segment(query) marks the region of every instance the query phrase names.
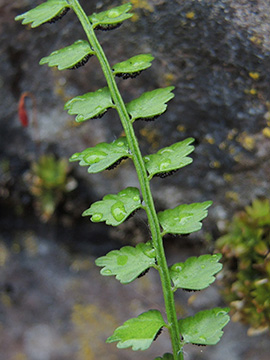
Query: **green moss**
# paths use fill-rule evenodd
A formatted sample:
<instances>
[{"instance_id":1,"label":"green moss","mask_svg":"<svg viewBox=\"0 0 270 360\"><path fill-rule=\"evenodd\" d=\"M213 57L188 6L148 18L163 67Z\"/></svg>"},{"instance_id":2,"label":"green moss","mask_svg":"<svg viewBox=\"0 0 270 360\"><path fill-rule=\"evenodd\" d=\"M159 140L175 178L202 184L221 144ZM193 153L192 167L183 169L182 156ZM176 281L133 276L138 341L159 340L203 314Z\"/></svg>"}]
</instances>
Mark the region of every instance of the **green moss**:
<instances>
[{"instance_id":1,"label":"green moss","mask_svg":"<svg viewBox=\"0 0 270 360\"><path fill-rule=\"evenodd\" d=\"M227 234L218 239L217 244L218 250L222 252L224 256L225 268L223 281L225 286L223 293L225 298L229 303L234 313L234 319L242 321L250 325L251 327L250 333L269 329L270 323L270 253L270 201L255 199L251 206L246 207L244 211L235 215L230 225L229 225Z\"/></svg>"},{"instance_id":2,"label":"green moss","mask_svg":"<svg viewBox=\"0 0 270 360\"><path fill-rule=\"evenodd\" d=\"M30 191L35 198L35 204L41 219L45 221L49 220L68 188L68 172L69 174L68 162L64 159L57 159L54 155L48 154L40 157L37 162L33 163L26 179L26 180L30 186Z\"/></svg>"}]
</instances>

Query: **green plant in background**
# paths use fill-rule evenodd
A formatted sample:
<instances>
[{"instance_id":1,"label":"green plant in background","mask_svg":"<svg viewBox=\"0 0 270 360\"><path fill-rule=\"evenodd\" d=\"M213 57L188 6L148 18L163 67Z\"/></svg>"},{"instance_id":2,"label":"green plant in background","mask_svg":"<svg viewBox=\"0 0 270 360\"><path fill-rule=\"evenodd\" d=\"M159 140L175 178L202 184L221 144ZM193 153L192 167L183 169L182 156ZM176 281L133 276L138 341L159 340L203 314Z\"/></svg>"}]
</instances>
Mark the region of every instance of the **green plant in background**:
<instances>
[{"instance_id":1,"label":"green plant in background","mask_svg":"<svg viewBox=\"0 0 270 360\"><path fill-rule=\"evenodd\" d=\"M228 232L217 241L217 247L224 255L224 260L226 269L223 280L225 285L224 296L229 303L234 313L233 319L240 320L250 325L249 334L252 335L269 329L270 325L270 257L269 253L270 247L270 201L255 199L251 206L247 206L245 210L234 216L232 221L229 225Z\"/></svg>"},{"instance_id":2,"label":"green plant in background","mask_svg":"<svg viewBox=\"0 0 270 360\"><path fill-rule=\"evenodd\" d=\"M130 283L151 267L159 271L166 310L166 320L159 310L153 309L127 321L108 338L107 342L117 342L118 349L130 347L134 350L146 350L164 327L168 329L171 339L173 355L168 353L157 359L178 360L184 359L183 346L189 343L200 345L215 345L223 334L222 328L229 322L228 308L216 308L203 311L184 319L177 318L173 293L180 288L190 290L198 290L208 287L215 279L215 274L221 270L220 258L219 254L188 258L184 263L178 263L168 268L163 245L163 237L167 234L187 234L200 230L202 225L201 221L207 216L207 210L212 203L209 201L181 206L157 213L154 204L150 187L150 180L156 176L164 177L193 162L188 156L194 150L192 137L160 150L155 154L142 156L132 123L140 119L152 120L166 111L168 100L173 98L173 86L147 92L125 105L117 86L116 77L133 78L142 71L150 67L153 57L149 54L136 55L111 67L95 34L95 30L110 30L116 28L125 20L131 18L131 4L128 3L87 17L78 0L50 0L15 18L35 28L44 23L56 21L71 9L75 12L85 32L87 40L78 40L73 44L42 59L40 63L56 66L61 70L80 67L93 55L99 60L107 85L99 90L75 97L66 103L65 108L72 115L76 115L76 121L81 122L102 116L110 108L115 109L119 115L125 135L111 143L103 143L74 154L70 160L77 161L83 166L88 166L88 173L96 173L115 166L125 157L133 161L141 188L128 187L117 194L106 195L102 200L93 204L82 215L91 217L92 222L105 222L109 225L117 226L127 220L131 214L140 209L146 212L151 234L145 243L140 243L136 247L126 246L119 250L115 250L96 260L96 264L102 267L101 274L107 276L115 275L122 284Z\"/></svg>"},{"instance_id":3,"label":"green plant in background","mask_svg":"<svg viewBox=\"0 0 270 360\"><path fill-rule=\"evenodd\" d=\"M49 220L52 216L59 203L62 199L65 192L73 189L76 185L75 181L68 178L69 169L67 159L58 159L52 154L46 154L39 156L40 150L39 144L40 146L37 115L37 105L35 96L30 92L26 91L21 94L18 106L18 115L20 122L23 127L27 127L31 124L35 131L36 135L36 140L34 140L35 152L36 161L32 162L30 166L30 170L25 174L24 178L29 188L31 193L34 197L34 205L40 218L45 222ZM26 106L26 99L29 98L32 100L32 120L30 124L29 118Z\"/></svg>"},{"instance_id":4,"label":"green plant in background","mask_svg":"<svg viewBox=\"0 0 270 360\"><path fill-rule=\"evenodd\" d=\"M41 155L36 162L32 163L30 171L27 173L26 180L30 187L30 191L34 196L36 200L36 207L43 221L48 221L53 214L57 206L63 197L64 193L68 191L69 178L68 177L69 169L68 162L64 159L58 159L52 154Z\"/></svg>"}]
</instances>

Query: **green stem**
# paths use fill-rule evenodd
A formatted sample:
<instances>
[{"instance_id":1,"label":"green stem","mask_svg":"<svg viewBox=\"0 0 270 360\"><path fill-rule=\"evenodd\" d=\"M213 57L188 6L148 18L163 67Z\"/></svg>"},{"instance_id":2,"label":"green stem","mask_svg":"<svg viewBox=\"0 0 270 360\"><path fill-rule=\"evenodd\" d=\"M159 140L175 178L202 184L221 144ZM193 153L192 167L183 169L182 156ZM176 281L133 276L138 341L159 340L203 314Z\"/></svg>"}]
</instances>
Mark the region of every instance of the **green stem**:
<instances>
[{"instance_id":1,"label":"green stem","mask_svg":"<svg viewBox=\"0 0 270 360\"><path fill-rule=\"evenodd\" d=\"M89 41L100 63L106 79L113 100L123 126L130 149L133 156L133 160L137 173L143 199L145 203L145 210L147 214L152 237L152 242L157 254L157 260L162 286L168 322L168 326L171 338L174 360L183 360L183 356L181 344L174 299L174 295L172 290L170 277L164 250L160 227L151 192L150 185L146 169L134 130L121 95L119 91L107 59L100 44L96 38L95 33L89 20L82 8L78 0L70 0L71 5L82 25Z\"/></svg>"}]
</instances>

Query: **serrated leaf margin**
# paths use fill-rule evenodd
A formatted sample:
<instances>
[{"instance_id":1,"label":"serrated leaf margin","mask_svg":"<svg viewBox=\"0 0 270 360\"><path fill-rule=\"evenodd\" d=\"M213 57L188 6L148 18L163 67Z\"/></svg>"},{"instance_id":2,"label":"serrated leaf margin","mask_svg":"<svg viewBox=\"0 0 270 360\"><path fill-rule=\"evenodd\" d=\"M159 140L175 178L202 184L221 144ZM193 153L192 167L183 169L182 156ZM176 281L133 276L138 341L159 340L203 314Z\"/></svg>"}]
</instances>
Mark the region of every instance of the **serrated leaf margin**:
<instances>
[{"instance_id":1,"label":"serrated leaf margin","mask_svg":"<svg viewBox=\"0 0 270 360\"><path fill-rule=\"evenodd\" d=\"M190 343L200 345L216 345L220 340L223 334L222 329L226 326L230 319L228 314L230 310L229 308L221 308L217 307L209 310L203 310L199 312L192 316L182 319L178 320L179 331L183 338L183 342L186 344ZM208 331L212 329L212 334L207 336L204 331L199 327L205 327ZM213 330L214 326L214 322L218 322L216 330Z\"/></svg>"},{"instance_id":2,"label":"serrated leaf margin","mask_svg":"<svg viewBox=\"0 0 270 360\"><path fill-rule=\"evenodd\" d=\"M105 342L109 343L118 341L117 347L121 349L132 347L132 350L136 351L139 350L144 350L148 349L151 345L157 333L162 327L166 325L166 324L159 310L150 310L143 313L138 316L138 317L127 320L123 325L119 327L115 330L113 335L109 337ZM129 328L135 325L140 324L139 329L133 329L134 333L134 338L124 340L128 332L128 328ZM153 327L153 322L156 321L156 326L154 327L154 331L147 335L149 337L143 338L135 338L143 335L143 331L149 331L149 326ZM145 323L143 327L140 323ZM147 330L147 323L149 324Z\"/></svg>"},{"instance_id":3,"label":"serrated leaf margin","mask_svg":"<svg viewBox=\"0 0 270 360\"><path fill-rule=\"evenodd\" d=\"M67 110L70 115L77 115L75 119L77 122L81 122L98 117L102 116L109 108L113 108L114 106L111 96L110 91L108 87L104 87L93 92L89 92L85 94L75 97L71 99L65 104L64 109ZM87 109L89 108L89 111L84 111L80 110L81 101L87 104ZM104 104L100 105L100 100L104 100ZM96 106L93 111L92 106ZM88 103L86 102L90 102L90 106ZM91 110L90 108L91 104Z\"/></svg>"},{"instance_id":4,"label":"serrated leaf margin","mask_svg":"<svg viewBox=\"0 0 270 360\"><path fill-rule=\"evenodd\" d=\"M202 203L184 204L178 206L173 209L168 209L158 213L158 217L160 224L163 229L163 235L168 234L189 234L193 232L199 231L202 227L201 221L206 217L208 213L207 209L212 205L212 201L206 201ZM196 226L192 227L184 228L185 222L183 225L183 229L179 230L173 229L170 224L168 225L166 220L168 219L170 221L174 217L175 223L177 228L177 221L181 222L184 218L180 219L181 215L181 209L183 214L190 210L190 213L193 209L200 206L203 208L199 208L196 215L196 212L186 216L188 218L192 220L188 222L194 223L194 217L197 216L196 222ZM177 213L177 210L180 215L173 215Z\"/></svg>"},{"instance_id":5,"label":"serrated leaf margin","mask_svg":"<svg viewBox=\"0 0 270 360\"><path fill-rule=\"evenodd\" d=\"M207 254L197 257L193 256L188 258L185 262L181 263L177 263L169 268L171 278L175 287L189 290L202 290L206 288L215 281L215 276L222 268L222 264L217 262L222 258L222 254L217 254L211 255ZM202 284L202 273L208 271L208 281L204 280ZM207 267L207 262L215 263L215 270L212 265L212 271L209 271L209 267ZM194 282L192 285L192 280L195 278L197 281L197 286L194 286ZM191 270L184 274L182 273L187 271L186 269ZM206 260L206 265L201 263ZM193 270L195 266L195 271Z\"/></svg>"},{"instance_id":6,"label":"serrated leaf margin","mask_svg":"<svg viewBox=\"0 0 270 360\"><path fill-rule=\"evenodd\" d=\"M125 246L118 250L113 250L104 256L98 258L95 262L97 266L103 267L100 272L103 276L111 276L115 275L117 280L119 280L122 284L126 284L131 282L140 276L143 272L151 267L155 266L155 256L153 257L154 248L150 245L150 241L149 243L140 243L135 247L129 246ZM135 260L135 263L141 262L138 267L136 271L132 270L133 275L130 277L127 276L130 271L126 265L128 263L128 259L129 255L133 258L133 263ZM126 272L124 276L122 275L123 271Z\"/></svg>"},{"instance_id":7,"label":"serrated leaf margin","mask_svg":"<svg viewBox=\"0 0 270 360\"><path fill-rule=\"evenodd\" d=\"M90 221L97 222L104 222L108 225L117 226L124 222L133 212L141 208L142 206L141 202L139 189L135 187L128 187L117 194L109 194L104 196L103 199L92 204L89 209L85 210L81 216L92 216ZM133 196L133 206L131 206L131 210L127 210L125 215L121 216L121 220L117 220L112 213L115 209L116 211L115 205L120 206L119 202L122 202L124 206L127 205L123 203L125 195L128 199L128 193L134 193L130 196ZM99 208L103 208L107 210L110 214L108 218L107 214L103 215L102 210L98 210ZM105 204L112 201L112 205ZM100 215L98 219L97 218L96 214Z\"/></svg>"},{"instance_id":8,"label":"serrated leaf margin","mask_svg":"<svg viewBox=\"0 0 270 360\"><path fill-rule=\"evenodd\" d=\"M165 112L167 108L167 102L172 99L175 95L171 92L174 90L174 86L169 86L165 88L159 88L151 91L145 92L135 99L126 104L126 107L129 114L132 122L139 119L144 120L151 120ZM147 107L148 111L147 115L144 111L140 113L138 109L142 108ZM157 109L157 105L154 103L159 100L159 109ZM152 101L155 105L150 106ZM159 98L163 96L163 101Z\"/></svg>"},{"instance_id":9,"label":"serrated leaf margin","mask_svg":"<svg viewBox=\"0 0 270 360\"><path fill-rule=\"evenodd\" d=\"M132 4L131 3L127 3L98 13L94 13L88 17L94 29L106 30L110 30L115 28L122 24L122 22L132 17L133 15L132 13L128 13L131 9L132 8ZM121 8L123 9L122 13L121 13L117 16L112 16L110 17L109 15L116 11L120 10Z\"/></svg>"},{"instance_id":10,"label":"serrated leaf margin","mask_svg":"<svg viewBox=\"0 0 270 360\"><path fill-rule=\"evenodd\" d=\"M41 65L48 64L49 67L56 67L60 70L72 69L79 66L77 64L82 64L86 59L89 55L89 57L95 54L95 53L91 48L89 44L86 40L76 40L73 44L61 49L54 51L49 55L41 59L39 63ZM68 57L70 50L77 53L77 58L71 62L69 56ZM65 59L61 64L61 57L69 58L69 62ZM78 49L82 53L78 57ZM81 48L84 47L84 49Z\"/></svg>"},{"instance_id":11,"label":"serrated leaf margin","mask_svg":"<svg viewBox=\"0 0 270 360\"><path fill-rule=\"evenodd\" d=\"M128 143L127 142L126 137L121 137L110 143L100 143L93 147L82 150L84 151L74 153L69 159L70 162L79 161L79 166L89 166L88 171L90 173L97 173L106 169L110 169L117 165L118 161L132 156L129 151ZM95 153L100 154L105 153L101 156L104 156L104 158L98 161L94 160L92 163L86 159L87 156ZM125 149L125 151L117 153L114 148L118 147L120 149ZM108 162L105 161L106 157L111 158ZM105 162L106 162L106 165L100 165ZM108 151L108 153L105 152Z\"/></svg>"},{"instance_id":12,"label":"serrated leaf margin","mask_svg":"<svg viewBox=\"0 0 270 360\"><path fill-rule=\"evenodd\" d=\"M28 11L15 17L15 21L21 21L22 19L22 25L26 25L31 23L31 28L35 28L45 23L52 21L56 18L60 18L61 14L64 9L69 9L70 7L66 0L49 0L45 2ZM46 17L45 12L46 9L50 11ZM53 5L55 5L55 8L53 8ZM54 3L56 4L51 4Z\"/></svg>"},{"instance_id":13,"label":"serrated leaf margin","mask_svg":"<svg viewBox=\"0 0 270 360\"><path fill-rule=\"evenodd\" d=\"M176 143L175 143L170 146L160 149L157 153L144 156L143 158L149 175L150 181L153 176L159 176L164 177L175 171L179 170L179 169L192 163L192 158L188 157L189 154L194 151L194 146L190 145L194 140L194 138L188 138L184 140ZM180 160L177 152L182 152ZM153 166L153 163L157 164Z\"/></svg>"}]
</instances>

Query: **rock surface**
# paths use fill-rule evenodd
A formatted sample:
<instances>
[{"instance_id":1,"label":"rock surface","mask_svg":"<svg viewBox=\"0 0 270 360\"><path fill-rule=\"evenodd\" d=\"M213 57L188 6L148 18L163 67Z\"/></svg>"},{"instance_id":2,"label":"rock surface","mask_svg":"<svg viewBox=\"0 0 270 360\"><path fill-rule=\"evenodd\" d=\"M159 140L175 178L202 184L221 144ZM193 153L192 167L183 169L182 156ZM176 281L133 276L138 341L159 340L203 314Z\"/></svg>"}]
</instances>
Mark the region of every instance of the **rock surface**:
<instances>
[{"instance_id":1,"label":"rock surface","mask_svg":"<svg viewBox=\"0 0 270 360\"><path fill-rule=\"evenodd\" d=\"M154 152L158 149L190 136L195 137L197 145L193 164L167 179L153 181L153 189L158 198L164 189L171 188L181 202L198 201L206 199L214 199L215 206L222 207L226 216L233 210L248 203L256 196L269 196L269 131L270 112L269 97L270 11L267 2L260 0L255 2L243 1L190 1L150 1L133 1L135 14L134 21L127 22L118 30L98 34L109 59L112 64L139 53L150 52L157 58L152 67L134 80L118 81L126 102L145 91L169 85L176 85L175 98L170 102L167 112L153 123L137 122L135 126L144 153ZM50 144L57 144L59 155L69 156L74 152L102 141L111 141L120 135L121 129L116 115L112 110L101 120L90 121L75 128L73 119L63 111L63 104L70 98L105 85L102 74L95 59L91 59L86 66L74 71L59 71L38 65L39 60L51 52L84 36L76 19L69 13L59 23L44 25L32 31L13 21L14 16L30 8L33 2L29 0L9 2L1 0L2 19L0 30L1 44L1 95L5 100L1 105L1 152L7 157L14 155L24 159L33 155L33 140L38 136L32 129L22 129L17 119L17 104L20 94L26 90L36 95L38 111L39 135L43 150ZM120 181L117 170L105 179L103 175L90 178L85 171L79 170L95 188L96 193L103 195L110 182L113 191L120 189L128 183L133 183L130 166L125 165L120 173L125 179ZM106 8L110 2L84 3L88 13ZM171 206L170 199L160 198L162 207ZM213 210L212 217L216 217Z\"/></svg>"}]
</instances>

